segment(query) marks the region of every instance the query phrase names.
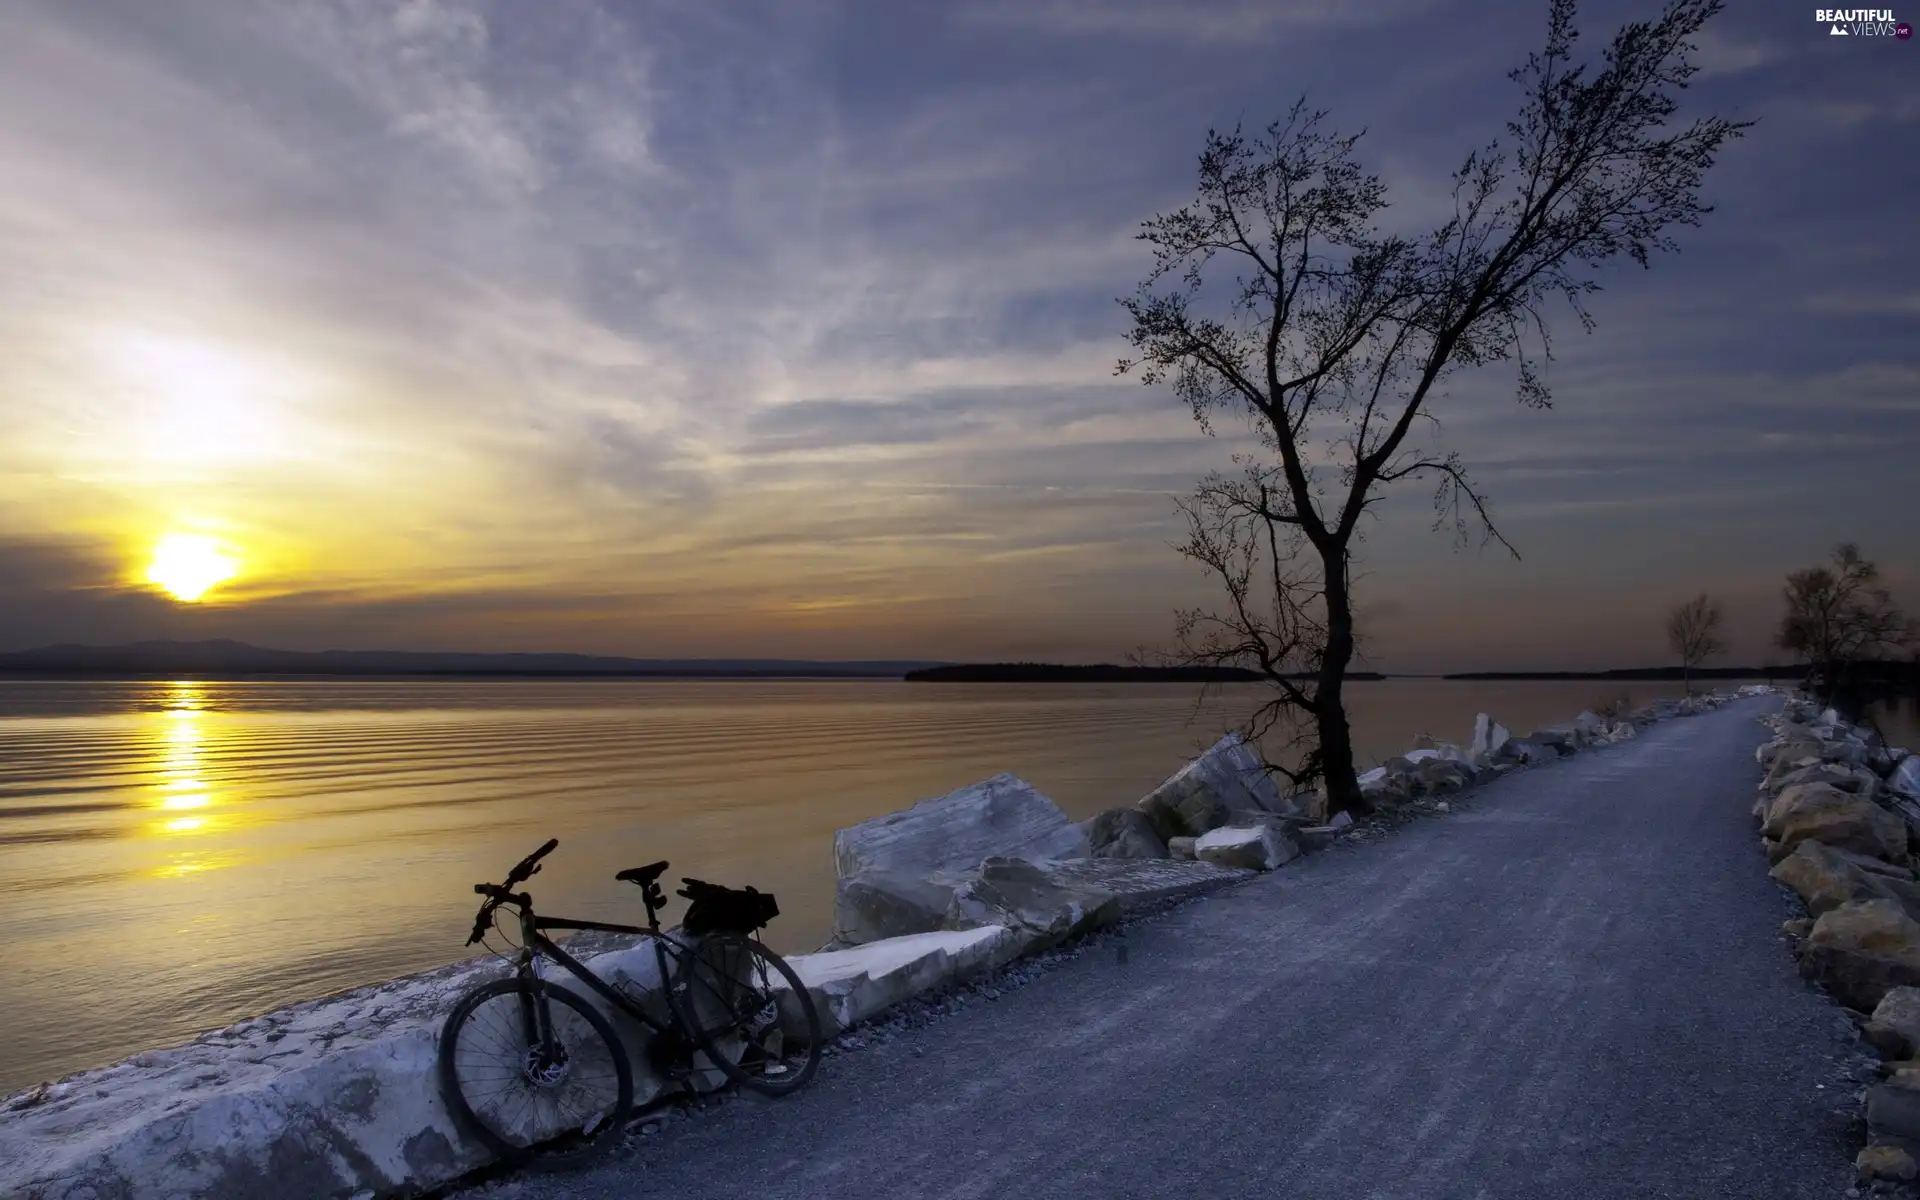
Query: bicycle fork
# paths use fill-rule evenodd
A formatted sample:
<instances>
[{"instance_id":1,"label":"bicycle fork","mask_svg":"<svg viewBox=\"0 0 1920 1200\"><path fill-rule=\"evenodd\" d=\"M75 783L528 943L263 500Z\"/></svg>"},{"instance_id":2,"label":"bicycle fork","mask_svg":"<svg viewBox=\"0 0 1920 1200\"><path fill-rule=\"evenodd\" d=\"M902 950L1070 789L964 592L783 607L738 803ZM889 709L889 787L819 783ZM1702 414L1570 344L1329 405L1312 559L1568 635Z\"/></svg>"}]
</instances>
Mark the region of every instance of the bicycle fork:
<instances>
[{"instance_id":1,"label":"bicycle fork","mask_svg":"<svg viewBox=\"0 0 1920 1200\"><path fill-rule=\"evenodd\" d=\"M553 1033L551 1010L542 980L537 971L536 957L531 948L533 944L531 922L523 917L523 949L516 973L525 986L519 992L523 1036L526 1040L527 1054L523 1069L533 1082L543 1083L564 1065L564 1050L557 1045Z\"/></svg>"}]
</instances>

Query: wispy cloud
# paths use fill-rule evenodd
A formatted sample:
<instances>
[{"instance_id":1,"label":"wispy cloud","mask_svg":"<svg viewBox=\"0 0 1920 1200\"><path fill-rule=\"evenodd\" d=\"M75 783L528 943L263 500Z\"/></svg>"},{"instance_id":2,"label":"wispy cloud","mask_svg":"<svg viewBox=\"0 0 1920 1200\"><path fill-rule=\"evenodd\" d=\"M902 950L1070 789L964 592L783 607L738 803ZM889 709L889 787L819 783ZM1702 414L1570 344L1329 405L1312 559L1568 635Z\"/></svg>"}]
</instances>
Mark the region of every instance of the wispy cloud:
<instances>
[{"instance_id":1,"label":"wispy cloud","mask_svg":"<svg viewBox=\"0 0 1920 1200\"><path fill-rule=\"evenodd\" d=\"M1028 0L1024 2L993 1L959 9L963 21L1074 35L1098 34L1207 42L1261 38L1289 28L1359 27L1387 22L1434 5L1420 0L1377 0L1371 4L1350 0L1195 0L1173 5L1156 0Z\"/></svg>"},{"instance_id":2,"label":"wispy cloud","mask_svg":"<svg viewBox=\"0 0 1920 1200\"><path fill-rule=\"evenodd\" d=\"M1462 4L984 3L961 7L586 0L529 12L498 0L307 0L240 13L218 0L104 0L12 13L0 45L0 423L0 534L13 546L0 623L15 644L95 626L126 633L226 632L292 644L467 644L646 652L999 655L1021 646L1105 658L1165 634L1168 610L1205 592L1174 554L1173 498L1244 442L1203 437L1170 394L1115 377L1126 294L1148 265L1138 222L1187 197L1200 135L1209 125L1261 124L1302 89L1333 110L1395 187L1391 220L1422 226L1449 207L1443 174L1498 127L1514 99L1500 73L1538 37L1537 24ZM1462 376L1442 403L1440 439L1477 465L1537 560L1579 576L1609 553L1636 579L1687 568L1681 546L1711 520L1784 563L1891 508L1769 518L1764 493L1834 474L1836 495L1908 496L1920 363L1909 341L1916 250L1898 234L1917 167L1883 151L1903 82L1892 59L1799 51L1755 24L1707 39L1697 103L1766 113L1759 131L1714 177L1719 210L1652 274L1609 274L1596 335L1562 343L1553 413L1518 411L1500 370ZM178 610L137 587L139 557L156 534L183 522L219 529L249 550L242 605ZM1368 544L1378 586L1465 595L1497 569L1427 534L1417 495ZM1415 605L1381 631L1381 662L1431 666L1455 643ZM1504 584L1481 608L1496 624L1528 602Z\"/></svg>"}]
</instances>

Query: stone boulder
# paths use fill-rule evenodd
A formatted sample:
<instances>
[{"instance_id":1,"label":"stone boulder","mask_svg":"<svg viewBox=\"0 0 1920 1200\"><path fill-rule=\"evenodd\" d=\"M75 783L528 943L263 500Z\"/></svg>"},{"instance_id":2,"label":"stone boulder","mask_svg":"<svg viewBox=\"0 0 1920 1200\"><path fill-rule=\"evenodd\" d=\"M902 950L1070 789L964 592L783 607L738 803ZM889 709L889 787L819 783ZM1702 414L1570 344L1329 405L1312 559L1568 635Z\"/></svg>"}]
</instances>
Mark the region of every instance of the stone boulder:
<instances>
[{"instance_id":1,"label":"stone boulder","mask_svg":"<svg viewBox=\"0 0 1920 1200\"><path fill-rule=\"evenodd\" d=\"M1170 780L1139 801L1136 808L1148 821L1153 832L1163 840L1181 836L1196 837L1222 825L1229 819L1230 809L1213 788L1211 781L1201 776L1189 775Z\"/></svg>"},{"instance_id":2,"label":"stone boulder","mask_svg":"<svg viewBox=\"0 0 1920 1200\"><path fill-rule=\"evenodd\" d=\"M1163 859L1168 857L1167 847L1146 814L1136 809L1118 808L1107 810L1079 824L1087 836L1095 858L1146 859Z\"/></svg>"},{"instance_id":3,"label":"stone boulder","mask_svg":"<svg viewBox=\"0 0 1920 1200\"><path fill-rule=\"evenodd\" d=\"M934 877L925 877L902 871L874 869L837 881L835 900L834 943L845 946L857 946L886 939L941 930L955 887Z\"/></svg>"},{"instance_id":4,"label":"stone boulder","mask_svg":"<svg viewBox=\"0 0 1920 1200\"><path fill-rule=\"evenodd\" d=\"M1135 860L1094 858L1083 860L1062 860L1043 865L1046 877L1065 886L1108 893L1116 897L1123 920L1171 903L1249 879L1253 873L1245 870L1231 869L1197 861L1177 862L1169 859Z\"/></svg>"},{"instance_id":5,"label":"stone boulder","mask_svg":"<svg viewBox=\"0 0 1920 1200\"><path fill-rule=\"evenodd\" d=\"M1909 1059L1920 1047L1920 988L1901 986L1890 989L1872 1012L1871 1020L1862 1032L1891 1060Z\"/></svg>"},{"instance_id":6,"label":"stone boulder","mask_svg":"<svg viewBox=\"0 0 1920 1200\"><path fill-rule=\"evenodd\" d=\"M1357 781L1363 796L1373 804L1389 804L1403 801L1411 796L1414 786L1411 775L1405 772L1392 772L1385 765L1372 769L1358 776Z\"/></svg>"},{"instance_id":7,"label":"stone boulder","mask_svg":"<svg viewBox=\"0 0 1920 1200\"><path fill-rule=\"evenodd\" d=\"M1912 800L1920 800L1920 757L1909 754L1900 758L1884 782L1888 791Z\"/></svg>"},{"instance_id":8,"label":"stone boulder","mask_svg":"<svg viewBox=\"0 0 1920 1200\"><path fill-rule=\"evenodd\" d=\"M1762 767L1771 770L1774 765L1783 759L1790 762L1808 758L1820 761L1825 744L1814 738L1798 736L1785 736L1764 744L1756 750L1756 759Z\"/></svg>"},{"instance_id":9,"label":"stone boulder","mask_svg":"<svg viewBox=\"0 0 1920 1200\"><path fill-rule=\"evenodd\" d=\"M1525 739L1513 739L1504 744L1503 753L1510 760L1527 766L1555 761L1563 756L1561 751L1552 745L1535 740L1534 734Z\"/></svg>"},{"instance_id":10,"label":"stone boulder","mask_svg":"<svg viewBox=\"0 0 1920 1200\"><path fill-rule=\"evenodd\" d=\"M1878 779L1883 779L1891 773L1895 765L1889 748L1879 734L1870 732L1864 735L1867 750L1864 766Z\"/></svg>"},{"instance_id":11,"label":"stone boulder","mask_svg":"<svg viewBox=\"0 0 1920 1200\"><path fill-rule=\"evenodd\" d=\"M1415 776L1423 793L1446 793L1460 790L1474 782L1476 774L1470 765L1442 757L1433 757L1419 764Z\"/></svg>"},{"instance_id":12,"label":"stone boulder","mask_svg":"<svg viewBox=\"0 0 1920 1200\"><path fill-rule=\"evenodd\" d=\"M1847 902L1878 898L1893 899L1910 912L1920 912L1920 885L1914 884L1912 872L1875 859L1841 850L1817 841L1801 841L1772 868L1769 876L1793 889L1806 904L1809 912L1817 917Z\"/></svg>"},{"instance_id":13,"label":"stone boulder","mask_svg":"<svg viewBox=\"0 0 1920 1200\"><path fill-rule=\"evenodd\" d=\"M1590 710L1583 710L1572 722L1574 728L1591 740L1596 740L1605 730L1608 722Z\"/></svg>"},{"instance_id":14,"label":"stone boulder","mask_svg":"<svg viewBox=\"0 0 1920 1200\"><path fill-rule=\"evenodd\" d=\"M1120 918L1120 903L1111 891L1049 873L1046 863L1006 857L990 857L956 885L944 922L947 929L967 929L998 925L1007 926L1025 938L1024 953L1036 953L1078 934L1111 925Z\"/></svg>"},{"instance_id":15,"label":"stone boulder","mask_svg":"<svg viewBox=\"0 0 1920 1200\"><path fill-rule=\"evenodd\" d=\"M1818 756L1825 762L1846 764L1850 766L1865 767L1870 755L1870 749L1866 741L1858 737L1846 736L1824 742Z\"/></svg>"},{"instance_id":16,"label":"stone boulder","mask_svg":"<svg viewBox=\"0 0 1920 1200\"><path fill-rule=\"evenodd\" d=\"M825 1036L830 1037L916 995L961 983L1009 963L1026 944L1015 932L999 926L989 925L966 930L930 932L882 940L850 949L791 957L786 959L813 1000ZM795 1035L804 1032L802 1012L784 978L771 981L784 1026Z\"/></svg>"},{"instance_id":17,"label":"stone boulder","mask_svg":"<svg viewBox=\"0 0 1920 1200\"><path fill-rule=\"evenodd\" d=\"M1225 827L1214 830L1198 838L1193 846L1197 860L1219 866L1265 871L1275 869L1301 854L1301 848L1292 838L1268 825L1243 827Z\"/></svg>"},{"instance_id":18,"label":"stone boulder","mask_svg":"<svg viewBox=\"0 0 1920 1200\"><path fill-rule=\"evenodd\" d=\"M1571 724L1542 727L1529 734L1527 740L1535 744L1550 747L1562 755L1575 753L1585 744L1587 739L1582 731Z\"/></svg>"},{"instance_id":19,"label":"stone boulder","mask_svg":"<svg viewBox=\"0 0 1920 1200\"><path fill-rule=\"evenodd\" d=\"M1090 857L1092 850L1085 833L1052 801L1019 777L1004 773L944 796L920 801L908 809L876 817L836 832L833 842L837 874L842 880L873 870L886 870L927 877L941 871L969 871L991 856L1038 859Z\"/></svg>"},{"instance_id":20,"label":"stone boulder","mask_svg":"<svg viewBox=\"0 0 1920 1200\"><path fill-rule=\"evenodd\" d=\"M1776 863L1803 841L1812 840L1898 865L1907 862L1907 830L1899 817L1873 803L1824 784L1810 783L1788 788L1769 806L1762 828L1763 835L1777 844L1772 853Z\"/></svg>"},{"instance_id":21,"label":"stone boulder","mask_svg":"<svg viewBox=\"0 0 1920 1200\"><path fill-rule=\"evenodd\" d=\"M1234 734L1229 734L1173 775L1135 806L1150 819L1156 832L1163 840L1178 836L1198 836L1224 823L1233 810L1251 809L1279 815L1305 817L1296 803L1281 793L1253 750Z\"/></svg>"},{"instance_id":22,"label":"stone boulder","mask_svg":"<svg viewBox=\"0 0 1920 1200\"><path fill-rule=\"evenodd\" d=\"M1920 925L1893 900L1877 899L1844 903L1821 916L1803 944L1800 957L1801 973L1825 987L1843 1006L1870 1013L1895 986L1920 986Z\"/></svg>"},{"instance_id":23,"label":"stone boulder","mask_svg":"<svg viewBox=\"0 0 1920 1200\"><path fill-rule=\"evenodd\" d=\"M1864 767L1853 767L1842 764L1819 762L1803 765L1787 760L1778 761L1760 785L1763 792L1776 796L1789 787L1807 783L1823 783L1844 791L1870 798L1880 785L1880 780Z\"/></svg>"},{"instance_id":24,"label":"stone boulder","mask_svg":"<svg viewBox=\"0 0 1920 1200\"><path fill-rule=\"evenodd\" d=\"M1888 1081L1869 1088L1866 1094L1865 1114L1870 1135L1876 1140L1908 1145L1920 1143L1920 1072L1902 1070L1894 1073Z\"/></svg>"},{"instance_id":25,"label":"stone boulder","mask_svg":"<svg viewBox=\"0 0 1920 1200\"><path fill-rule=\"evenodd\" d=\"M1497 761L1504 746L1512 737L1508 730L1485 713L1476 714L1473 738L1469 748L1469 755L1477 765L1485 765Z\"/></svg>"},{"instance_id":26,"label":"stone boulder","mask_svg":"<svg viewBox=\"0 0 1920 1200\"><path fill-rule=\"evenodd\" d=\"M1296 832L1296 840L1307 850L1320 850L1329 846L1354 828L1354 823L1350 814L1342 812L1325 824L1303 827Z\"/></svg>"},{"instance_id":27,"label":"stone boulder","mask_svg":"<svg viewBox=\"0 0 1920 1200\"><path fill-rule=\"evenodd\" d=\"M435 1067L443 1022L463 993L507 974L499 959L489 956L291 1006L207 1033L184 1045L154 1050L50 1083L0 1117L0 1193L12 1200L170 1200L175 1197L312 1200L431 1194L494 1162L492 1153L468 1135L446 1106ZM664 1014L655 947L642 943L595 955L578 951L588 971ZM648 1060L646 1039L626 1041L637 1106L681 1085L658 1075ZM565 1127L557 1109L526 1112L520 1127L536 1136L558 1134ZM700 1090L724 1081L702 1054L690 1084ZM608 1011L600 996L580 987L590 1005Z\"/></svg>"},{"instance_id":28,"label":"stone boulder","mask_svg":"<svg viewBox=\"0 0 1920 1200\"><path fill-rule=\"evenodd\" d=\"M1168 839L1169 857L1174 860L1191 862L1195 860L1195 844L1197 839L1190 836L1178 836Z\"/></svg>"},{"instance_id":29,"label":"stone boulder","mask_svg":"<svg viewBox=\"0 0 1920 1200\"><path fill-rule=\"evenodd\" d=\"M1920 1170L1910 1152L1901 1145L1889 1141L1868 1145L1856 1155L1855 1167L1860 1180L1869 1182L1877 1180L1913 1181Z\"/></svg>"}]
</instances>

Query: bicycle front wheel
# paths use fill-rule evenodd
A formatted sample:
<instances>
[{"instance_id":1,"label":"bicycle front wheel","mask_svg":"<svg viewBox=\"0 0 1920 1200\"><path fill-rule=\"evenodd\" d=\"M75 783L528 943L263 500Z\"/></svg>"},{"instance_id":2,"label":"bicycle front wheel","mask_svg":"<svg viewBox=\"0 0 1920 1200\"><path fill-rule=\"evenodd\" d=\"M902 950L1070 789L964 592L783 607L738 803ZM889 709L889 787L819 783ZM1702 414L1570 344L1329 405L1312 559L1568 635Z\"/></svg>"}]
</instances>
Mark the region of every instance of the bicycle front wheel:
<instances>
[{"instance_id":1,"label":"bicycle front wheel","mask_svg":"<svg viewBox=\"0 0 1920 1200\"><path fill-rule=\"evenodd\" d=\"M446 1020L439 1046L439 1071L444 1098L462 1127L503 1159L541 1169L566 1170L587 1164L615 1146L633 1098L632 1076L625 1049L607 1020L577 993L546 983L515 978L492 981L464 997Z\"/></svg>"},{"instance_id":2,"label":"bicycle front wheel","mask_svg":"<svg viewBox=\"0 0 1920 1200\"><path fill-rule=\"evenodd\" d=\"M787 1096L803 1087L816 1072L823 1044L819 1019L810 994L791 966L755 939L733 933L706 937L678 954L667 996L675 1018L712 1063L735 1083L770 1096Z\"/></svg>"}]
</instances>

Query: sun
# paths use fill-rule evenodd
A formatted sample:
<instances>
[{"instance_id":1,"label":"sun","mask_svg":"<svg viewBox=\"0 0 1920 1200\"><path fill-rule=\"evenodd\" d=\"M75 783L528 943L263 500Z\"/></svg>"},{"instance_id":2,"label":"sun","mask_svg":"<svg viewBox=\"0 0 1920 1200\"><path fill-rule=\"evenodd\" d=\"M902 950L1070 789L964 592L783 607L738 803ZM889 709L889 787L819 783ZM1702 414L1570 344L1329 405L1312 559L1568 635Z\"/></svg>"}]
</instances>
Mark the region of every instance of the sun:
<instances>
[{"instance_id":1,"label":"sun","mask_svg":"<svg viewBox=\"0 0 1920 1200\"><path fill-rule=\"evenodd\" d=\"M146 578L181 602L196 602L217 585L234 577L238 572L238 560L215 539L204 535L175 533L163 537L156 546Z\"/></svg>"}]
</instances>

